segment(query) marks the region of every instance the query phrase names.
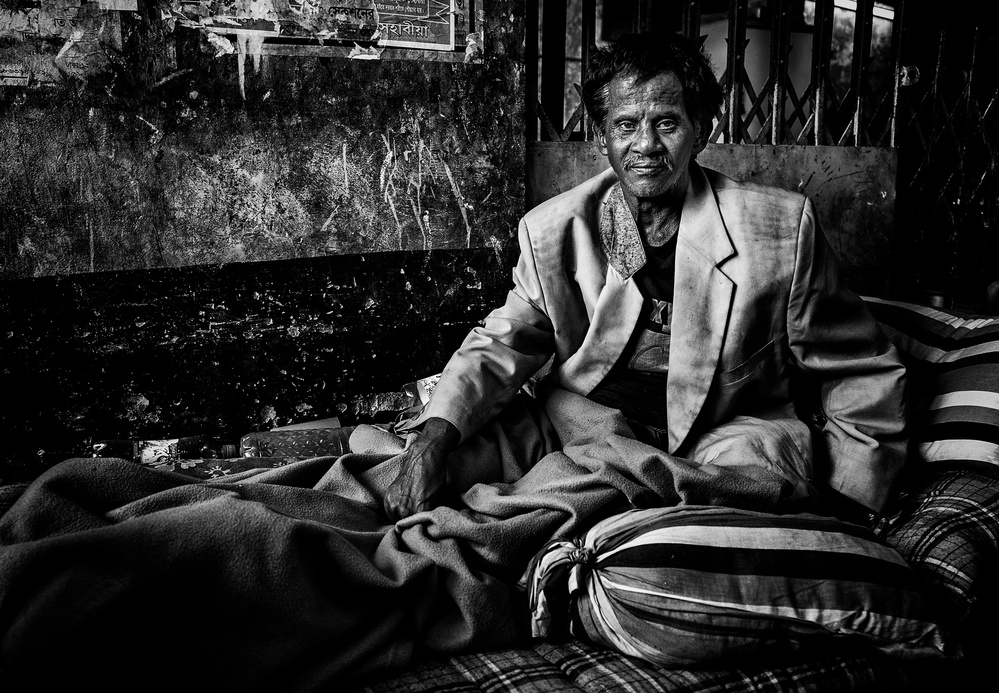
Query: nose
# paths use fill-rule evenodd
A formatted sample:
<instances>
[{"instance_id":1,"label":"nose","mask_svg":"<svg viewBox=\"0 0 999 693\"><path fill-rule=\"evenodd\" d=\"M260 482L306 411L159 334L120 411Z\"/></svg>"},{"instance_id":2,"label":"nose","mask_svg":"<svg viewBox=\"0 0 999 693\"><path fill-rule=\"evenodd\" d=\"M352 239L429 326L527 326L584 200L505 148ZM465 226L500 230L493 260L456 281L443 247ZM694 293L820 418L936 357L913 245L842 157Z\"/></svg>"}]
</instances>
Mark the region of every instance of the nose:
<instances>
[{"instance_id":1,"label":"nose","mask_svg":"<svg viewBox=\"0 0 999 693\"><path fill-rule=\"evenodd\" d=\"M644 122L638 127L633 143L633 148L636 153L643 154L649 154L661 152L665 147L660 137L658 132L652 123Z\"/></svg>"}]
</instances>

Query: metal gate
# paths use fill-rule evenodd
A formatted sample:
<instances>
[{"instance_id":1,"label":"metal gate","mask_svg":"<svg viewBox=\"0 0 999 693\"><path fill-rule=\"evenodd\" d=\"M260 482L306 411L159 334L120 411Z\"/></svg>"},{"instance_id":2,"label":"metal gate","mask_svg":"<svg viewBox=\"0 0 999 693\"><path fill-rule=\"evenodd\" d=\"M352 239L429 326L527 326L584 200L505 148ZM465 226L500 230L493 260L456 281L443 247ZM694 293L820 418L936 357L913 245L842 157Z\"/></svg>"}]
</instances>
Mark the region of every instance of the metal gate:
<instances>
[{"instance_id":1,"label":"metal gate","mask_svg":"<svg viewBox=\"0 0 999 693\"><path fill-rule=\"evenodd\" d=\"M578 92L585 73L586 60L594 45L630 31L658 30L675 31L713 45L710 51L726 97L710 141L730 144L894 146L899 86L903 0L876 2L872 0L682 0L673 2L646 0L535 0L527 8L527 141L566 141L592 138Z\"/></svg>"},{"instance_id":2,"label":"metal gate","mask_svg":"<svg viewBox=\"0 0 999 693\"><path fill-rule=\"evenodd\" d=\"M781 166L817 165L828 173L829 167L865 165L871 172L864 198L845 208L854 211L873 203L881 212L851 231L854 238L882 235L877 245L885 253L875 261L891 268L884 286L865 287L872 291L968 309L999 312L999 298L994 305L985 300L987 284L999 280L999 238L995 232L999 195L999 71L999 25L993 0L969 0L956 9L937 2L846 0L533 0L528 3L526 61L528 168L528 203L534 203L602 164L590 149L574 143L593 139L579 93L589 50L621 33L646 30L678 31L705 42L726 95L709 141L716 144L737 145L728 155L758 161L769 158ZM775 173L763 164L749 172L765 179ZM842 243L848 263L865 259L851 256L853 241ZM776 147L766 157L743 146ZM797 153L794 146L822 151Z\"/></svg>"}]
</instances>

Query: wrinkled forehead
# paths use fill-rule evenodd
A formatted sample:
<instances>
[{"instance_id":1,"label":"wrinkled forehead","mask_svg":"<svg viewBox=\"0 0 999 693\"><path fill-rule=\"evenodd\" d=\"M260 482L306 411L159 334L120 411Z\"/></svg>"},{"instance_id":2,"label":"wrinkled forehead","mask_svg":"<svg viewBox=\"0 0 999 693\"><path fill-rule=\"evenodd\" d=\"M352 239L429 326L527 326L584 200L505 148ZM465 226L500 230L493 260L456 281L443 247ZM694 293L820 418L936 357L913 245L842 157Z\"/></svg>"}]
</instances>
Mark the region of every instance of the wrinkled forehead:
<instances>
[{"instance_id":1,"label":"wrinkled forehead","mask_svg":"<svg viewBox=\"0 0 999 693\"><path fill-rule=\"evenodd\" d=\"M646 105L654 103L660 107L680 109L686 114L687 112L682 84L673 72L663 72L651 76L626 73L617 75L608 83L605 102L608 112L637 105Z\"/></svg>"}]
</instances>

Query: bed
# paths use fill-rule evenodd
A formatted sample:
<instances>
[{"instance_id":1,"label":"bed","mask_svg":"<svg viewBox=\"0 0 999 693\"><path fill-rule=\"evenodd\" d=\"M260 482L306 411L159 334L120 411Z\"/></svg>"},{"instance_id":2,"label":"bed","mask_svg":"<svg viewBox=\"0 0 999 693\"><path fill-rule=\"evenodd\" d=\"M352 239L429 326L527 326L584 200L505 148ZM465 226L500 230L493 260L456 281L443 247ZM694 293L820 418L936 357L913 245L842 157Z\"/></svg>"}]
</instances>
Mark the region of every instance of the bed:
<instances>
[{"instance_id":1,"label":"bed","mask_svg":"<svg viewBox=\"0 0 999 693\"><path fill-rule=\"evenodd\" d=\"M666 483L655 492L689 508L733 506L746 513L768 513L766 480L752 479L751 492L710 485L687 468L672 468L668 481L622 476L612 462L580 473L565 460L521 486L468 499L471 512L446 511L392 530L373 517L383 450L363 450L341 458L334 456L185 461L167 469L147 469L131 462L109 459L71 459L31 483L0 487L0 629L4 652L0 668L5 690L44 689L48 686L99 683L105 689L455 691L906 691L969 685L985 670L994 651L999 538L999 318L979 318L922 306L869 298L868 305L910 365L913 418L912 464L888 515L864 541L878 543L900 555L926 608L919 617L944 634L937 655L880 647L855 637L808 637L787 651L751 651L685 666L664 665L576 631L555 630L536 638L524 626L533 605L521 570L504 572L504 566L522 566L537 558L535 532L579 541L597 517L612 521L633 507L655 509L646 487ZM560 505L567 496L586 501L567 510ZM540 425L536 445L548 444ZM504 523L481 522L487 512ZM587 435L617 435L598 428Z\"/></svg>"}]
</instances>

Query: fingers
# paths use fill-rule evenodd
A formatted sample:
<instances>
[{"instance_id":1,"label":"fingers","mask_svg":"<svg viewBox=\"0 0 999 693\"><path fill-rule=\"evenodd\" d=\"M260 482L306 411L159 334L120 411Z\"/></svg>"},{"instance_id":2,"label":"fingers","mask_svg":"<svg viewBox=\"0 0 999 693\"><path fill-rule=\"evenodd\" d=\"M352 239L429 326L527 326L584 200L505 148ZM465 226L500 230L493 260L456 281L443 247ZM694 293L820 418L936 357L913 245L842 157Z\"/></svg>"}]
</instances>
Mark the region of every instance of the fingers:
<instances>
[{"instance_id":1,"label":"fingers","mask_svg":"<svg viewBox=\"0 0 999 693\"><path fill-rule=\"evenodd\" d=\"M443 466L433 457L417 454L410 450L400 456L400 471L396 478L388 488L383 501L383 507L386 515L393 521L398 521L418 512L433 509L444 499L446 492L446 477Z\"/></svg>"},{"instance_id":2,"label":"fingers","mask_svg":"<svg viewBox=\"0 0 999 693\"><path fill-rule=\"evenodd\" d=\"M443 487L438 487L428 494L423 494L422 489L418 491L411 488L397 489L390 488L383 503L384 510L389 519L395 522L417 513L433 509L438 506L439 502L443 497Z\"/></svg>"}]
</instances>

